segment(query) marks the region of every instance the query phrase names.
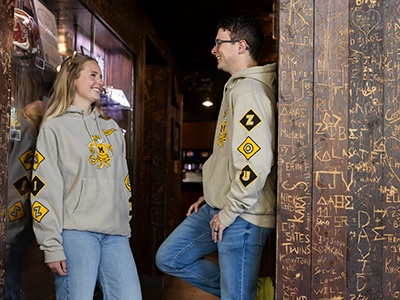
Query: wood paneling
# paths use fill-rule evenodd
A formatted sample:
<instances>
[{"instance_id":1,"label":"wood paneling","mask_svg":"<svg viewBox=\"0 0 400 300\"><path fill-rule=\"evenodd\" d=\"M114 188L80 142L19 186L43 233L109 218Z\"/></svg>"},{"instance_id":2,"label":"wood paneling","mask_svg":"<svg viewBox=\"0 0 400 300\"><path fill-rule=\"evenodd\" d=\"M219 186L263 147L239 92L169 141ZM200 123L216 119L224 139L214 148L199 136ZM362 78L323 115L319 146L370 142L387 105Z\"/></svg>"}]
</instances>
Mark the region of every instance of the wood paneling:
<instances>
[{"instance_id":1,"label":"wood paneling","mask_svg":"<svg viewBox=\"0 0 400 300\"><path fill-rule=\"evenodd\" d=\"M277 299L351 299L396 299L400 297L400 240L399 235L400 211L400 116L399 85L400 57L400 6L398 1L337 0L315 1L300 0L296 1L280 1L279 82L279 153L278 210Z\"/></svg>"},{"instance_id":2,"label":"wood paneling","mask_svg":"<svg viewBox=\"0 0 400 300\"><path fill-rule=\"evenodd\" d=\"M295 3L287 1L280 1L280 20L279 69L279 86L278 166L278 189L277 220L277 276L276 287L278 299L292 299L296 296L302 299L310 299L311 289L304 289L304 281L310 285L311 279L311 262L312 208L311 204L312 182L312 130L313 100L313 42L314 20L313 1L300 1Z\"/></svg>"},{"instance_id":3,"label":"wood paneling","mask_svg":"<svg viewBox=\"0 0 400 300\"><path fill-rule=\"evenodd\" d=\"M347 157L343 155L343 149L347 149L347 141L346 137L348 113L347 107L348 97L347 81L346 80L348 55L348 36L347 32L348 24L348 5L347 0L338 0L336 1L315 1L314 8L315 25L314 36L314 83L313 136L313 176L312 215L312 285L311 298L339 299L345 295L346 285L346 259L347 229L346 224L347 216L345 203L347 198Z\"/></svg>"}]
</instances>

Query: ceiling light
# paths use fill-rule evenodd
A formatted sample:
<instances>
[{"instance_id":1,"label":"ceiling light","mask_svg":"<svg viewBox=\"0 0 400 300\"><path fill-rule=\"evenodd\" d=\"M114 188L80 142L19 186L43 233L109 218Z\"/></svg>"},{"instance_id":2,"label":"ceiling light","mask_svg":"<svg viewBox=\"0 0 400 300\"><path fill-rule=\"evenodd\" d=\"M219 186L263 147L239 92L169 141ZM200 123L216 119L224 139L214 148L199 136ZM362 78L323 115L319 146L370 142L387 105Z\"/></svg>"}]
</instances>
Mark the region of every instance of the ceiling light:
<instances>
[{"instance_id":1,"label":"ceiling light","mask_svg":"<svg viewBox=\"0 0 400 300\"><path fill-rule=\"evenodd\" d=\"M203 102L202 105L208 107L212 106L213 104L211 101L207 100Z\"/></svg>"}]
</instances>

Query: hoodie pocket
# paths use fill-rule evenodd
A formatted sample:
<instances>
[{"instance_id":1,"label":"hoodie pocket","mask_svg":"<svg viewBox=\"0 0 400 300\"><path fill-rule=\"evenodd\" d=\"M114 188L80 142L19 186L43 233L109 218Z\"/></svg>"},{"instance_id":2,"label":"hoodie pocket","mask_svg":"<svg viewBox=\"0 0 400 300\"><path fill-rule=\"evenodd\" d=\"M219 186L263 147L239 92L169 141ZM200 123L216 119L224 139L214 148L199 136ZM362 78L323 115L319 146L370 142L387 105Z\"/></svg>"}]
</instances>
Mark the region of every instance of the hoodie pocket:
<instances>
[{"instance_id":1,"label":"hoodie pocket","mask_svg":"<svg viewBox=\"0 0 400 300\"><path fill-rule=\"evenodd\" d=\"M107 179L97 179L83 178L82 183L81 192L78 204L72 215L78 230L83 230L107 234L128 235L130 231L129 226L129 191L127 190L123 181L119 181Z\"/></svg>"},{"instance_id":2,"label":"hoodie pocket","mask_svg":"<svg viewBox=\"0 0 400 300\"><path fill-rule=\"evenodd\" d=\"M205 197L208 203L212 204L213 206L218 207L216 203L220 203L222 198L226 200L227 193L229 192L231 184L231 177L229 171L229 160L224 157L223 155L213 154L206 163L203 168L203 188Z\"/></svg>"}]
</instances>

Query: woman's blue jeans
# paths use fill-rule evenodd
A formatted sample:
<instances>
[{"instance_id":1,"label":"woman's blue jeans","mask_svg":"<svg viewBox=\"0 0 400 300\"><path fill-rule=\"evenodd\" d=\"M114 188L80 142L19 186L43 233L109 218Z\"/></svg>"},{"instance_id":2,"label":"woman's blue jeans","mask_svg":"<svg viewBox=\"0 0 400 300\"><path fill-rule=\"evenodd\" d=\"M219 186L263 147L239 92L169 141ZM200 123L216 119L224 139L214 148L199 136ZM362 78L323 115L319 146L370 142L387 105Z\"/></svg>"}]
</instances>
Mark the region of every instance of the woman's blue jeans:
<instances>
[{"instance_id":1,"label":"woman's blue jeans","mask_svg":"<svg viewBox=\"0 0 400 300\"><path fill-rule=\"evenodd\" d=\"M55 274L56 296L57 300L92 300L95 288L97 282L102 290L104 299L113 300L141 300L141 290L135 263L129 246L128 239L124 236L115 236L83 231L67 230L63 230L62 234L64 251L67 258L66 262L68 275L62 276Z\"/></svg>"},{"instance_id":2,"label":"woman's blue jeans","mask_svg":"<svg viewBox=\"0 0 400 300\"><path fill-rule=\"evenodd\" d=\"M225 300L254 300L257 289L257 282L263 247L273 229L255 226L239 217L228 227L224 230L221 242L216 243L212 240L210 222L214 215L218 213L220 209L214 209L206 204L200 208L198 213L193 213L183 221L165 241L160 247L156 255L156 263L159 269L165 273L178 277L201 289ZM218 250L219 266L203 257L210 254Z\"/></svg>"}]
</instances>

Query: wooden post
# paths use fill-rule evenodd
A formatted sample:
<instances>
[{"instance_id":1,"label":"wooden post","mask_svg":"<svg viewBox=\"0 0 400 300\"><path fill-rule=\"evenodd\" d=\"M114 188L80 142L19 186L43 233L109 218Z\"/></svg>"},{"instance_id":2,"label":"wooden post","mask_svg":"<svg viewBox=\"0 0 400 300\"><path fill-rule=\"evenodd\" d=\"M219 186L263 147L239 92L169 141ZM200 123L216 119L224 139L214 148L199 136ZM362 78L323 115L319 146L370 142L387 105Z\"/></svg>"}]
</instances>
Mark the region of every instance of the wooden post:
<instances>
[{"instance_id":1,"label":"wooden post","mask_svg":"<svg viewBox=\"0 0 400 300\"><path fill-rule=\"evenodd\" d=\"M303 287L304 282L311 283L311 262L312 208L311 204L312 180L312 150L313 82L313 63L314 51L313 47L314 23L313 1L302 1L300 6L293 1L280 1L279 71L279 90L278 175L277 238L277 299L292 299L293 294L310 300L311 290Z\"/></svg>"},{"instance_id":2,"label":"wooden post","mask_svg":"<svg viewBox=\"0 0 400 300\"><path fill-rule=\"evenodd\" d=\"M348 200L347 158L343 150L347 149L347 140L346 136L348 115L348 89L347 80L348 44L348 5L347 0L338 0L336 1L315 1L314 8L315 27L314 34L314 81L313 150L313 165L312 230L312 298L340 299L346 295L346 282L347 208L346 204Z\"/></svg>"}]
</instances>

